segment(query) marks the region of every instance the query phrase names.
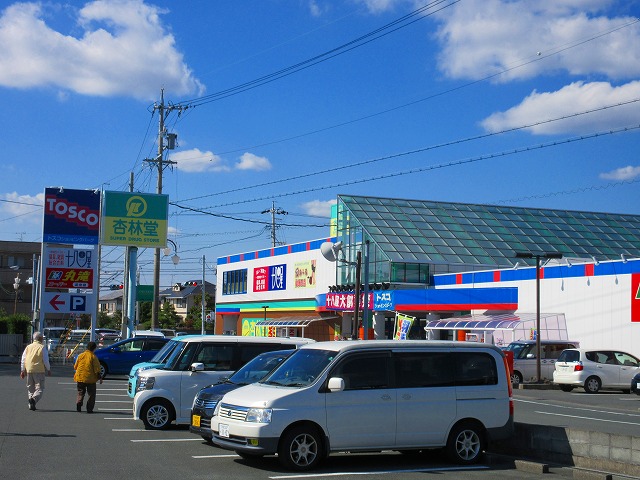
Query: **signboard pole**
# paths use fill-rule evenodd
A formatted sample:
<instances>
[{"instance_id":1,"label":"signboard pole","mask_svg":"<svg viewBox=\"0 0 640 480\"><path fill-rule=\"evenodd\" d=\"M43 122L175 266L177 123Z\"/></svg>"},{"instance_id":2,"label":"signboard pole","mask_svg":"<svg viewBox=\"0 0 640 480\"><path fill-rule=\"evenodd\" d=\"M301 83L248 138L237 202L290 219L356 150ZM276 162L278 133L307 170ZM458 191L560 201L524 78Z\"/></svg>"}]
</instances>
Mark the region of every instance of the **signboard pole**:
<instances>
[{"instance_id":1,"label":"signboard pole","mask_svg":"<svg viewBox=\"0 0 640 480\"><path fill-rule=\"evenodd\" d=\"M128 319L127 326L128 331L127 334L128 338L131 338L135 329L134 325L135 313L135 309L137 301L137 283L136 279L137 265L137 256L138 248L133 246L127 248L129 254L127 276L128 292L127 299L128 297L127 314ZM123 304L123 310L125 307Z\"/></svg>"}]
</instances>

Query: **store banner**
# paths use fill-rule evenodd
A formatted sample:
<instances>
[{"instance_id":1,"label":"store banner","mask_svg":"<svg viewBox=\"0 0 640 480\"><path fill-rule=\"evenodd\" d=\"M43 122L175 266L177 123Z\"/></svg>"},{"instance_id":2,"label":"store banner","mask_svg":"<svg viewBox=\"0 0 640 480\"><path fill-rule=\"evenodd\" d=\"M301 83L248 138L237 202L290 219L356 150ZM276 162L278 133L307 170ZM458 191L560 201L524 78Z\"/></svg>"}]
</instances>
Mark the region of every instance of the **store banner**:
<instances>
[{"instance_id":1,"label":"store banner","mask_svg":"<svg viewBox=\"0 0 640 480\"><path fill-rule=\"evenodd\" d=\"M396 326L395 331L394 340L407 340L412 325L416 317L412 317L407 315L396 313Z\"/></svg>"},{"instance_id":2,"label":"store banner","mask_svg":"<svg viewBox=\"0 0 640 480\"><path fill-rule=\"evenodd\" d=\"M296 262L294 265L294 288L310 288L316 286L316 259L303 262Z\"/></svg>"},{"instance_id":3,"label":"store banner","mask_svg":"<svg viewBox=\"0 0 640 480\"><path fill-rule=\"evenodd\" d=\"M97 255L94 250L53 247L45 245L44 249L43 266L45 270L44 277L44 288L67 289L93 289Z\"/></svg>"},{"instance_id":4,"label":"store banner","mask_svg":"<svg viewBox=\"0 0 640 480\"><path fill-rule=\"evenodd\" d=\"M253 291L258 292L286 290L286 264L280 264L282 265L277 265L258 267L254 268L253 273Z\"/></svg>"},{"instance_id":5,"label":"store banner","mask_svg":"<svg viewBox=\"0 0 640 480\"><path fill-rule=\"evenodd\" d=\"M101 196L99 191L91 190L78 190L59 188L46 188L43 225L43 243L90 245L95 245L99 244L100 220L100 210Z\"/></svg>"},{"instance_id":6,"label":"store banner","mask_svg":"<svg viewBox=\"0 0 640 480\"><path fill-rule=\"evenodd\" d=\"M631 274L631 322L640 322L640 274Z\"/></svg>"},{"instance_id":7,"label":"store banner","mask_svg":"<svg viewBox=\"0 0 640 480\"><path fill-rule=\"evenodd\" d=\"M102 245L114 245L160 248L166 247L167 243L168 219L168 196L160 194L149 194L107 191L105 195L102 217Z\"/></svg>"}]
</instances>

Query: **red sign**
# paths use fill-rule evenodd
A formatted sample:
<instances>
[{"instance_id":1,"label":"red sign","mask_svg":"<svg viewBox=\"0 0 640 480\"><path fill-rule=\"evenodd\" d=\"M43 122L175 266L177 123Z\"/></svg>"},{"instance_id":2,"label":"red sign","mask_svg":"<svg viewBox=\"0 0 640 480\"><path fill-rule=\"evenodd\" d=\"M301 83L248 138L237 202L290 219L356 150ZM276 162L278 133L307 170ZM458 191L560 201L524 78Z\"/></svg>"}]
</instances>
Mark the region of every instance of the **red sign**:
<instances>
[{"instance_id":1,"label":"red sign","mask_svg":"<svg viewBox=\"0 0 640 480\"><path fill-rule=\"evenodd\" d=\"M269 282L268 284L269 276L269 271L268 267L259 267L254 269L254 286L253 291L258 292L269 291Z\"/></svg>"},{"instance_id":2,"label":"red sign","mask_svg":"<svg viewBox=\"0 0 640 480\"><path fill-rule=\"evenodd\" d=\"M45 288L52 288L69 289L74 288L89 289L93 289L93 269L67 268L46 268Z\"/></svg>"},{"instance_id":3,"label":"red sign","mask_svg":"<svg viewBox=\"0 0 640 480\"><path fill-rule=\"evenodd\" d=\"M640 322L640 274L631 274L631 322Z\"/></svg>"}]
</instances>

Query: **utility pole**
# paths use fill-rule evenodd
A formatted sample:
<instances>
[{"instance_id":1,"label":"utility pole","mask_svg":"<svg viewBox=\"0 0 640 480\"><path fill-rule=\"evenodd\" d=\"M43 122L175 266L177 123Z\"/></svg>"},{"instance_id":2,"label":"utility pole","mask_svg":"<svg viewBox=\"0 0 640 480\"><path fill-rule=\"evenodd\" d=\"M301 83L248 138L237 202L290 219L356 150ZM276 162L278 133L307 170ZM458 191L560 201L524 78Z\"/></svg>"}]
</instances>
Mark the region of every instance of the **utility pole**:
<instances>
[{"instance_id":1,"label":"utility pole","mask_svg":"<svg viewBox=\"0 0 640 480\"><path fill-rule=\"evenodd\" d=\"M276 248L276 221L275 214L281 215L285 215L289 213L285 211L279 207L276 210L275 203L276 202L272 202L272 206L271 209L268 209L261 212L263 214L267 213L271 213L272 218L271 221L271 233L272 247Z\"/></svg>"},{"instance_id":2,"label":"utility pole","mask_svg":"<svg viewBox=\"0 0 640 480\"><path fill-rule=\"evenodd\" d=\"M154 110L158 110L159 114L158 149L158 153L156 159L145 159L145 161L157 164L158 173L157 186L157 194L162 194L162 181L163 171L165 166L177 163L169 160L164 160L164 137L168 136L168 142L167 149L171 149L175 148L175 144L176 134L171 134L167 135L165 131L165 117L172 111L177 109L181 110L185 108L180 106L164 106L164 88L161 91L161 100L159 104L154 104ZM160 272L160 249L164 246L160 246L155 249L154 258L154 281L152 311L152 315L150 328L154 329L157 323L159 310L159 294Z\"/></svg>"}]
</instances>

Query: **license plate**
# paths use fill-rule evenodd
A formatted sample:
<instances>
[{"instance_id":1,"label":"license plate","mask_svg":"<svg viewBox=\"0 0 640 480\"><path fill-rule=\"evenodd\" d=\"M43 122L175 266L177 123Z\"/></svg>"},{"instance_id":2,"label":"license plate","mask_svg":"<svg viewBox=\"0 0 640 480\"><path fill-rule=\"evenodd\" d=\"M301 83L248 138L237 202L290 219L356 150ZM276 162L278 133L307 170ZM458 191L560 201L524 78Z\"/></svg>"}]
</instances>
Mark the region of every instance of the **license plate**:
<instances>
[{"instance_id":1,"label":"license plate","mask_svg":"<svg viewBox=\"0 0 640 480\"><path fill-rule=\"evenodd\" d=\"M201 416L197 415L192 415L192 425L195 427L200 427L200 424Z\"/></svg>"},{"instance_id":2,"label":"license plate","mask_svg":"<svg viewBox=\"0 0 640 480\"><path fill-rule=\"evenodd\" d=\"M218 427L219 431L219 435L222 437L228 438L229 436L229 425L225 424L219 424Z\"/></svg>"}]
</instances>

